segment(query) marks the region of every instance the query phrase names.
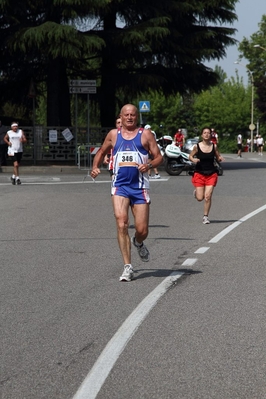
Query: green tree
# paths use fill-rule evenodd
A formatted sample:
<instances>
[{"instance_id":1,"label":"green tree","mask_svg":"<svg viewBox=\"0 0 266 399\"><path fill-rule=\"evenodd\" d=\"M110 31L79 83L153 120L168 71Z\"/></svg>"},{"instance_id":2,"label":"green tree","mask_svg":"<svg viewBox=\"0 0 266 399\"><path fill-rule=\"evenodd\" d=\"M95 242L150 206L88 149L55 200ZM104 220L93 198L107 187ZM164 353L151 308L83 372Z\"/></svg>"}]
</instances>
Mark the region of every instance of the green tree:
<instances>
[{"instance_id":1,"label":"green tree","mask_svg":"<svg viewBox=\"0 0 266 399\"><path fill-rule=\"evenodd\" d=\"M247 66L251 72L252 70L254 81L254 85L256 89L256 93L255 104L260 112L260 118L266 122L266 14L264 14L259 25L259 30L253 34L251 36L249 39L245 37L239 46L240 58L245 57L249 62Z\"/></svg>"},{"instance_id":2,"label":"green tree","mask_svg":"<svg viewBox=\"0 0 266 399\"><path fill-rule=\"evenodd\" d=\"M100 50L104 45L103 40L98 36L86 34L78 29L78 24L85 18L98 13L109 1L105 0L64 1L56 0L52 1L40 0L35 2L18 0L8 0L0 2L0 19L1 23L0 40L1 56L0 68L2 72L1 85L1 97L2 103L6 99L18 103L27 103L27 98L30 82L33 78L37 89L37 95L41 94L38 90L44 87L42 83L46 82L47 100L47 124L65 126L70 125L70 107L68 81L80 67L84 68L84 63L88 66L87 61L88 55Z\"/></svg>"},{"instance_id":3,"label":"green tree","mask_svg":"<svg viewBox=\"0 0 266 399\"><path fill-rule=\"evenodd\" d=\"M240 132L244 133L247 131L250 123L251 107L251 86L245 87L242 79L241 81L237 75L237 79L232 77L230 80L220 85L205 91L199 95L195 97L194 110L197 123L200 128L206 125L213 127L218 131L221 136L229 134L233 137Z\"/></svg>"},{"instance_id":4,"label":"green tree","mask_svg":"<svg viewBox=\"0 0 266 399\"><path fill-rule=\"evenodd\" d=\"M227 46L236 42L232 37L234 29L224 26L232 23L237 18L233 8L238 0L222 0L216 3L212 0L196 1L167 0L163 2L155 0L81 0L77 3L73 0L39 0L35 2L28 0L5 0L0 3L0 18L1 22L0 45L3 54L0 66L6 78L1 80L1 85L7 97L14 101L25 96L26 87L33 76L37 83L47 81L47 125L68 125L70 121L70 111L68 89L68 78L97 79L100 85L99 94L94 98L99 101L101 124L107 126L113 125L114 116L123 102L131 102L133 98L150 89L167 95L178 93L189 96L189 92L199 92L220 80L217 74L204 65L204 61L223 58ZM9 94L12 85L17 88L17 95ZM121 24L117 22L120 18Z\"/></svg>"},{"instance_id":5,"label":"green tree","mask_svg":"<svg viewBox=\"0 0 266 399\"><path fill-rule=\"evenodd\" d=\"M107 44L109 38L110 45L105 47L103 56L101 73L101 109L106 113L101 116L101 123L108 124L113 110L108 116L108 111L115 102L116 94L123 90L125 102L150 90L161 92L166 95L178 93L183 95L189 92L198 92L212 85L216 84L219 79L216 73L205 66L203 61L224 57L226 46L235 43L231 36L235 30L220 26L235 21L234 6L236 1L224 1L217 3L207 0L200 2L195 0L187 2L175 0L168 0L163 2L156 0L135 0L134 2L126 1L117 2L113 1L103 11L100 16L103 22L103 30L101 34ZM116 28L115 11L123 23L123 28Z\"/></svg>"}]
</instances>

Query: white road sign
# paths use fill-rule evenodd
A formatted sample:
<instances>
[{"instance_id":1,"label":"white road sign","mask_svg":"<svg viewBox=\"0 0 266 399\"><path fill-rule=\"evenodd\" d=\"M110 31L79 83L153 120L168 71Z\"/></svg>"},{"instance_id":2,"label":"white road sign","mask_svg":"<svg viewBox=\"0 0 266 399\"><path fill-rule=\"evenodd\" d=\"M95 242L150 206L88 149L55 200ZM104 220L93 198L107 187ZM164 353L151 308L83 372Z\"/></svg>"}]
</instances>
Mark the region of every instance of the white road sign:
<instances>
[{"instance_id":1,"label":"white road sign","mask_svg":"<svg viewBox=\"0 0 266 399\"><path fill-rule=\"evenodd\" d=\"M89 86L91 87L96 86L96 80L70 80L70 87L76 86L80 87L81 86Z\"/></svg>"},{"instance_id":2,"label":"white road sign","mask_svg":"<svg viewBox=\"0 0 266 399\"><path fill-rule=\"evenodd\" d=\"M87 87L89 86L85 87L77 87L73 86L69 88L69 92L75 94L81 93L85 94L94 93L94 95L97 91L97 88L95 87Z\"/></svg>"}]
</instances>

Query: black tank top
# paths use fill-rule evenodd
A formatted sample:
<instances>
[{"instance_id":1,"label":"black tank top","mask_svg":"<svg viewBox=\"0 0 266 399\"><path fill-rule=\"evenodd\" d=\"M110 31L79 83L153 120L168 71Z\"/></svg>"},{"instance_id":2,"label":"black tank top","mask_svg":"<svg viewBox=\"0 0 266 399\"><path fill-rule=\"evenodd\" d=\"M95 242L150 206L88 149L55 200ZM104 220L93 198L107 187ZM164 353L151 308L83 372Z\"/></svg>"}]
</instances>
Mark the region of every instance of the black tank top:
<instances>
[{"instance_id":1,"label":"black tank top","mask_svg":"<svg viewBox=\"0 0 266 399\"><path fill-rule=\"evenodd\" d=\"M215 168L214 163L215 153L214 144L213 144L211 152L207 153L203 152L200 148L199 144L197 144L197 148L198 150L197 154L197 158L201 160L196 165L195 171L202 174L206 175L210 175L216 172L217 174L217 169Z\"/></svg>"}]
</instances>

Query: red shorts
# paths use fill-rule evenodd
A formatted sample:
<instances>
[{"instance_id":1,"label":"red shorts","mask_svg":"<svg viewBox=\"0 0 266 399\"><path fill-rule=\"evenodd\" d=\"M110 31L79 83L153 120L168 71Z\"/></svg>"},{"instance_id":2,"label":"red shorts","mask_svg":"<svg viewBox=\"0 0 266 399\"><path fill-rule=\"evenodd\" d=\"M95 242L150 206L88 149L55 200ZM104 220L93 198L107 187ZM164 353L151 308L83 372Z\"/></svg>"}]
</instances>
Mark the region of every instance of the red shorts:
<instances>
[{"instance_id":1,"label":"red shorts","mask_svg":"<svg viewBox=\"0 0 266 399\"><path fill-rule=\"evenodd\" d=\"M210 175L203 175L197 172L195 172L193 177L192 178L192 184L196 187L200 187L211 186L215 187L217 183L218 179L218 177L217 173L214 173Z\"/></svg>"}]
</instances>

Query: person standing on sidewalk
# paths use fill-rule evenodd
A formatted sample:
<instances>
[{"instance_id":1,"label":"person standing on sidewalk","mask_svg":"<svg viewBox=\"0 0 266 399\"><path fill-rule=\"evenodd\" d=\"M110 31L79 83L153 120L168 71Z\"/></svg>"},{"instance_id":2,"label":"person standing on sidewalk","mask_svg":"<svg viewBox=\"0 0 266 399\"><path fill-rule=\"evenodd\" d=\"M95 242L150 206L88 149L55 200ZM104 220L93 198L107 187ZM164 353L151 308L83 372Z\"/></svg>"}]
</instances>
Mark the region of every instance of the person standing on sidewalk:
<instances>
[{"instance_id":1,"label":"person standing on sidewalk","mask_svg":"<svg viewBox=\"0 0 266 399\"><path fill-rule=\"evenodd\" d=\"M190 162L196 163L195 170L194 174L192 178L192 183L195 188L193 195L199 201L204 200L204 207L203 224L210 224L209 218L208 218L211 206L213 190L217 183L218 179L218 172L216 167L214 163L215 159L219 162L223 161L224 159L219 153L216 145L211 142L211 129L207 127L203 128L201 133L202 141L194 146L189 156Z\"/></svg>"},{"instance_id":2,"label":"person standing on sidewalk","mask_svg":"<svg viewBox=\"0 0 266 399\"><path fill-rule=\"evenodd\" d=\"M154 169L154 173L155 173L153 177L151 174L151 170L148 171L149 178L160 179L160 175L157 168L152 168ZM156 140L157 136L156 138L156 133L152 130L151 130L151 126L148 124L144 126L144 129L150 129ZM150 163L153 159L152 155L150 154L149 153L149 158L148 163Z\"/></svg>"},{"instance_id":3,"label":"person standing on sidewalk","mask_svg":"<svg viewBox=\"0 0 266 399\"><path fill-rule=\"evenodd\" d=\"M183 130L179 128L174 136L174 140L173 140L175 145L180 148L181 151L183 151L183 148L185 144L185 137L182 131Z\"/></svg>"},{"instance_id":4,"label":"person standing on sidewalk","mask_svg":"<svg viewBox=\"0 0 266 399\"><path fill-rule=\"evenodd\" d=\"M263 150L264 142L263 137L260 136L262 135L258 135L257 139L257 143L258 155L263 156Z\"/></svg>"},{"instance_id":5,"label":"person standing on sidewalk","mask_svg":"<svg viewBox=\"0 0 266 399\"><path fill-rule=\"evenodd\" d=\"M149 193L149 183L148 172L151 168L158 167L163 161L162 157L155 139L149 128L145 129L138 127L138 110L133 104L127 104L122 107L120 114L122 127L118 129L112 129L107 135L103 144L95 156L93 163L92 170L90 174L92 178L96 178L100 173L100 167L105 155L113 148L113 172L114 174L111 185L111 191L114 214L116 221L118 242L124 263L124 269L119 281L132 281L134 273L131 261L131 243L137 250L140 257L143 262L148 262L150 258L150 254L144 242L148 235L150 198ZM128 231L129 225L129 208L131 207L134 220L135 230L135 235L130 239ZM150 164L148 161L150 152L154 158Z\"/></svg>"},{"instance_id":6,"label":"person standing on sidewalk","mask_svg":"<svg viewBox=\"0 0 266 399\"><path fill-rule=\"evenodd\" d=\"M242 135L239 133L237 137L237 146L238 150L237 154L238 158L242 158Z\"/></svg>"},{"instance_id":7,"label":"person standing on sidewalk","mask_svg":"<svg viewBox=\"0 0 266 399\"><path fill-rule=\"evenodd\" d=\"M248 151L246 152L251 152L251 139L249 136L246 141L246 143Z\"/></svg>"},{"instance_id":8,"label":"person standing on sidewalk","mask_svg":"<svg viewBox=\"0 0 266 399\"><path fill-rule=\"evenodd\" d=\"M13 174L11 177L11 181L12 185L16 185L14 184L20 185L21 183L19 176L19 167L21 160L23 152L23 144L27 141L24 133L22 129L18 129L18 123L16 122L12 122L11 126L11 130L9 130L6 134L4 138L5 143L8 145L8 154L10 157L13 163Z\"/></svg>"},{"instance_id":9,"label":"person standing on sidewalk","mask_svg":"<svg viewBox=\"0 0 266 399\"><path fill-rule=\"evenodd\" d=\"M213 127L211 130L211 142L216 145L218 145L219 140L218 139L218 134Z\"/></svg>"}]
</instances>

